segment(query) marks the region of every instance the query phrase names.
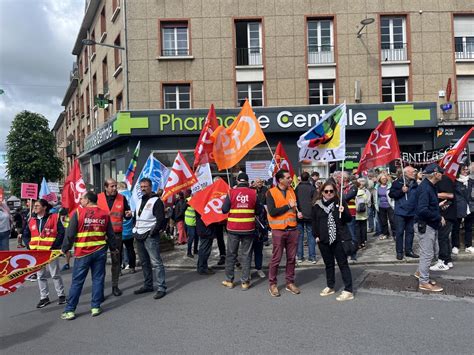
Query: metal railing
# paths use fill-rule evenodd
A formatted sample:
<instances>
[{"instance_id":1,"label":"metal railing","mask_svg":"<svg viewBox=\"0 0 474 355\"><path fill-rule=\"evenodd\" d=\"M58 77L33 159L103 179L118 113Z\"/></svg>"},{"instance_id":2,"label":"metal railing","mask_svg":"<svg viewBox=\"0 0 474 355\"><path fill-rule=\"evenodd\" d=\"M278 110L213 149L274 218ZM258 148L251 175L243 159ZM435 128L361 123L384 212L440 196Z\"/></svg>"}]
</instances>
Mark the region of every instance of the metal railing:
<instances>
[{"instance_id":1,"label":"metal railing","mask_svg":"<svg viewBox=\"0 0 474 355\"><path fill-rule=\"evenodd\" d=\"M164 57L183 56L189 56L189 49L184 48L180 49L176 48L178 49L162 49L161 51L161 55Z\"/></svg>"},{"instance_id":2,"label":"metal railing","mask_svg":"<svg viewBox=\"0 0 474 355\"><path fill-rule=\"evenodd\" d=\"M308 46L308 64L321 64L334 63L334 46L326 45L322 45L324 46Z\"/></svg>"},{"instance_id":3,"label":"metal railing","mask_svg":"<svg viewBox=\"0 0 474 355\"><path fill-rule=\"evenodd\" d=\"M254 47L250 48L236 48L236 66L241 66L262 65L263 63L262 58L263 48L259 47Z\"/></svg>"},{"instance_id":4,"label":"metal railing","mask_svg":"<svg viewBox=\"0 0 474 355\"><path fill-rule=\"evenodd\" d=\"M457 101L456 103L458 115L459 120L460 119L474 119L474 100L471 100L467 101Z\"/></svg>"},{"instance_id":5,"label":"metal railing","mask_svg":"<svg viewBox=\"0 0 474 355\"><path fill-rule=\"evenodd\" d=\"M474 43L460 43L455 45L455 58L458 59L474 59Z\"/></svg>"},{"instance_id":6,"label":"metal railing","mask_svg":"<svg viewBox=\"0 0 474 355\"><path fill-rule=\"evenodd\" d=\"M406 61L407 59L407 44L405 43L382 43L381 46L381 60L382 62L387 61Z\"/></svg>"}]
</instances>

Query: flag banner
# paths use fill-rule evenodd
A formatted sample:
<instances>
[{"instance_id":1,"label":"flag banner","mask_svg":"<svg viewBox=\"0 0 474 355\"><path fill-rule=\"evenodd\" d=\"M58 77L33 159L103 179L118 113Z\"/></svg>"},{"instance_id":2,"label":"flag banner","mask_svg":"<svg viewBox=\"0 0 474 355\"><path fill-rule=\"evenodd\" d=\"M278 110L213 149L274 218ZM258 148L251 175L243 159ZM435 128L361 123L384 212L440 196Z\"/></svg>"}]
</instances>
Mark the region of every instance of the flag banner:
<instances>
[{"instance_id":1,"label":"flag banner","mask_svg":"<svg viewBox=\"0 0 474 355\"><path fill-rule=\"evenodd\" d=\"M126 172L125 176L124 181L127 185L127 189L131 190L133 181L135 174L140 148L140 144L141 142L139 141L135 149L131 160Z\"/></svg>"},{"instance_id":2,"label":"flag banner","mask_svg":"<svg viewBox=\"0 0 474 355\"><path fill-rule=\"evenodd\" d=\"M443 158L439 163L440 166L445 169L445 173L451 180L455 181L457 173L461 164L464 162L465 158L464 152L468 141L470 136L474 129L472 126L467 133L463 135L460 139L446 154Z\"/></svg>"},{"instance_id":3,"label":"flag banner","mask_svg":"<svg viewBox=\"0 0 474 355\"><path fill-rule=\"evenodd\" d=\"M346 147L345 140L345 134L347 122L347 115L346 104L344 103L324 115L318 123L299 138L297 144L300 149L299 154L299 161L306 160L330 162L335 161L344 160Z\"/></svg>"},{"instance_id":4,"label":"flag banner","mask_svg":"<svg viewBox=\"0 0 474 355\"><path fill-rule=\"evenodd\" d=\"M198 192L192 197L188 203L191 206L200 214L203 221L206 226L212 223L220 222L227 219L228 214L223 214L222 209L223 203L230 189L229 185L222 179L218 178L213 184Z\"/></svg>"},{"instance_id":5,"label":"flag banner","mask_svg":"<svg viewBox=\"0 0 474 355\"><path fill-rule=\"evenodd\" d=\"M210 163L214 162L213 155L213 141L211 140L211 136L218 126L214 105L212 104L209 111L194 152L195 159L193 164L194 170L199 165Z\"/></svg>"},{"instance_id":6,"label":"flag banner","mask_svg":"<svg viewBox=\"0 0 474 355\"><path fill-rule=\"evenodd\" d=\"M404 164L408 165L417 166L425 166L433 163L437 163L440 160L451 150L454 145L444 147L431 150L425 150L414 152L405 152L401 151L401 158Z\"/></svg>"},{"instance_id":7,"label":"flag banner","mask_svg":"<svg viewBox=\"0 0 474 355\"><path fill-rule=\"evenodd\" d=\"M191 188L193 195L197 192L202 190L213 183L211 171L209 162L204 164L198 165L198 166L194 173L198 181Z\"/></svg>"},{"instance_id":8,"label":"flag banner","mask_svg":"<svg viewBox=\"0 0 474 355\"><path fill-rule=\"evenodd\" d=\"M28 250L26 251L0 251L0 296L2 296L15 292L24 282L27 276L36 272L47 264L61 255L60 250L45 251L47 250Z\"/></svg>"},{"instance_id":9,"label":"flag banner","mask_svg":"<svg viewBox=\"0 0 474 355\"><path fill-rule=\"evenodd\" d=\"M221 126L217 127L210 139L214 142L213 149L213 156L219 170L227 169L234 166L254 147L265 140L265 136L247 99L239 114L233 123L227 129Z\"/></svg>"},{"instance_id":10,"label":"flag banner","mask_svg":"<svg viewBox=\"0 0 474 355\"><path fill-rule=\"evenodd\" d=\"M397 137L394 124L391 117L388 117L373 130L365 147L357 170L357 174L375 167L385 165L396 159L400 159L401 155Z\"/></svg>"},{"instance_id":11,"label":"flag banner","mask_svg":"<svg viewBox=\"0 0 474 355\"><path fill-rule=\"evenodd\" d=\"M270 166L269 171L269 176L274 177L276 173L277 173L279 169L283 169L288 170L292 179L292 187L295 189L298 183L298 178L286 153L281 142L279 142L275 151L274 157ZM275 180L274 182L275 186L276 184Z\"/></svg>"},{"instance_id":12,"label":"flag banner","mask_svg":"<svg viewBox=\"0 0 474 355\"><path fill-rule=\"evenodd\" d=\"M150 154L136 182L132 191L132 203L136 206L140 206L140 201L142 194L140 187L140 180L144 178L149 178L152 182L152 191L156 192L160 189L164 189L168 176L170 172L168 168L161 163L158 159L154 158L152 154Z\"/></svg>"},{"instance_id":13,"label":"flag banner","mask_svg":"<svg viewBox=\"0 0 474 355\"><path fill-rule=\"evenodd\" d=\"M39 194L39 199L44 199L54 206L58 203L58 199L57 194L51 191L49 185L44 177L43 177Z\"/></svg>"},{"instance_id":14,"label":"flag banner","mask_svg":"<svg viewBox=\"0 0 474 355\"><path fill-rule=\"evenodd\" d=\"M175 159L170 173L167 180L162 197L163 202L171 196L189 188L191 188L194 184L198 182L197 178L191 169L189 165L179 150Z\"/></svg>"},{"instance_id":15,"label":"flag banner","mask_svg":"<svg viewBox=\"0 0 474 355\"><path fill-rule=\"evenodd\" d=\"M79 161L76 159L74 162L73 168L68 176L65 181L63 189L61 202L63 207L68 209L71 214L79 205L80 200L82 193L86 192L86 188L80 169L79 165Z\"/></svg>"}]
</instances>

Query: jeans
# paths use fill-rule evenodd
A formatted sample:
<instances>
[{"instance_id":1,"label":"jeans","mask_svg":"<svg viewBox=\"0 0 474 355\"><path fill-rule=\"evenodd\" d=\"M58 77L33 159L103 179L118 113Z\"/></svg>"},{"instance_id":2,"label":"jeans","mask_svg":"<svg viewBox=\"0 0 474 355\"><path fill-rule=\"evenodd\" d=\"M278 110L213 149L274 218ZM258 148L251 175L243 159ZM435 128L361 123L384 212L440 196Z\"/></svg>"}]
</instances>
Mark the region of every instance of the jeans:
<instances>
[{"instance_id":1,"label":"jeans","mask_svg":"<svg viewBox=\"0 0 474 355\"><path fill-rule=\"evenodd\" d=\"M465 239L464 237L465 247L467 248L472 246L472 230L474 219L474 212L472 212L465 218L464 222L465 232Z\"/></svg>"},{"instance_id":2,"label":"jeans","mask_svg":"<svg viewBox=\"0 0 474 355\"><path fill-rule=\"evenodd\" d=\"M9 250L9 246L10 230L7 231L1 232L0 233L0 251L7 251Z\"/></svg>"},{"instance_id":3,"label":"jeans","mask_svg":"<svg viewBox=\"0 0 474 355\"><path fill-rule=\"evenodd\" d=\"M264 241L262 240L255 239L253 245L253 252L254 256L255 268L257 270L261 270L263 265L263 253Z\"/></svg>"},{"instance_id":4,"label":"jeans","mask_svg":"<svg viewBox=\"0 0 474 355\"><path fill-rule=\"evenodd\" d=\"M304 259L304 236L306 230L308 245L308 259L311 261L316 259L316 242L312 232L312 223L304 221L302 222L298 222L297 228L299 233L298 239L297 256L298 259Z\"/></svg>"},{"instance_id":5,"label":"jeans","mask_svg":"<svg viewBox=\"0 0 474 355\"><path fill-rule=\"evenodd\" d=\"M138 253L140 258L144 277L144 288L153 290L155 285L157 290L158 291L166 292L167 287L165 280L165 270L160 253L160 237L156 236L150 237L143 241L136 240Z\"/></svg>"},{"instance_id":6,"label":"jeans","mask_svg":"<svg viewBox=\"0 0 474 355\"><path fill-rule=\"evenodd\" d=\"M115 233L115 244L118 248L119 252L117 253L111 253L111 260L112 264L111 269L112 287L118 287L118 281L120 274L121 268L121 264L122 242L122 234L120 233Z\"/></svg>"},{"instance_id":7,"label":"jeans","mask_svg":"<svg viewBox=\"0 0 474 355\"><path fill-rule=\"evenodd\" d=\"M208 269L208 260L211 253L212 248L213 240L212 238L206 239L208 238L199 238L199 247L198 256L197 271L200 272L206 272Z\"/></svg>"},{"instance_id":8,"label":"jeans","mask_svg":"<svg viewBox=\"0 0 474 355\"><path fill-rule=\"evenodd\" d=\"M134 247L134 238L129 238L131 239L126 239L122 241L123 245L125 245L128 259L128 264L130 268L135 268L136 266L136 255Z\"/></svg>"},{"instance_id":9,"label":"jeans","mask_svg":"<svg viewBox=\"0 0 474 355\"><path fill-rule=\"evenodd\" d=\"M250 269L252 252L252 247L254 239L256 238L255 235L239 235L229 232L228 231L226 261L225 268L226 280L233 281L234 279L235 264L237 260L237 256L239 252L239 245L240 247L240 252L242 263L241 282L249 282Z\"/></svg>"},{"instance_id":10,"label":"jeans","mask_svg":"<svg viewBox=\"0 0 474 355\"><path fill-rule=\"evenodd\" d=\"M349 292L353 292L352 281L352 277L348 262L347 257L345 253L341 242L337 240L332 244L324 243L319 243L319 248L325 264L326 275L327 283L327 287L333 289L335 286L335 259L339 267L344 284L344 290Z\"/></svg>"},{"instance_id":11,"label":"jeans","mask_svg":"<svg viewBox=\"0 0 474 355\"><path fill-rule=\"evenodd\" d=\"M414 216L405 216L395 215L396 235L396 253L403 256L404 250L406 254L407 253L413 252L414 227Z\"/></svg>"},{"instance_id":12,"label":"jeans","mask_svg":"<svg viewBox=\"0 0 474 355\"><path fill-rule=\"evenodd\" d=\"M62 278L60 275L60 269L59 260L60 259L56 258L47 265L51 276L52 277L54 286L58 297L65 296L64 286ZM40 299L43 299L49 297L49 290L48 283L46 266L45 266L37 272L37 279L40 292Z\"/></svg>"},{"instance_id":13,"label":"jeans","mask_svg":"<svg viewBox=\"0 0 474 355\"><path fill-rule=\"evenodd\" d=\"M298 231L296 230L272 230L272 242L273 246L272 257L269 267L269 281L270 285L277 284L277 280L278 268L283 254L283 250L286 249L286 284L294 283L295 277L295 271L296 253L298 242Z\"/></svg>"},{"instance_id":14,"label":"jeans","mask_svg":"<svg viewBox=\"0 0 474 355\"><path fill-rule=\"evenodd\" d=\"M188 238L187 243L187 254L190 255L192 254L192 249L194 249L194 250L194 254L198 254L199 237L198 236L196 232L196 227L194 226L190 226L186 225L186 233ZM193 247L193 242L194 244L194 248Z\"/></svg>"},{"instance_id":15,"label":"jeans","mask_svg":"<svg viewBox=\"0 0 474 355\"><path fill-rule=\"evenodd\" d=\"M378 214L380 223L381 230L381 234L387 236L394 235L395 226L394 223L394 212L392 208L391 207L385 208L380 207L379 210ZM392 233L390 235L389 230L389 222L390 224L390 229Z\"/></svg>"},{"instance_id":16,"label":"jeans","mask_svg":"<svg viewBox=\"0 0 474 355\"><path fill-rule=\"evenodd\" d=\"M445 263L452 262L451 253L452 249L451 248L451 244L449 239L452 229L452 225L453 227L452 221L446 220L446 224L438 229L439 256L437 257Z\"/></svg>"},{"instance_id":17,"label":"jeans","mask_svg":"<svg viewBox=\"0 0 474 355\"><path fill-rule=\"evenodd\" d=\"M107 257L107 248L106 247L86 256L74 259L74 263L72 277L72 282L66 306L64 312L74 312L78 304L80 295L90 267L91 271L92 283L91 304L91 308L99 308L104 299L104 291L105 269Z\"/></svg>"},{"instance_id":18,"label":"jeans","mask_svg":"<svg viewBox=\"0 0 474 355\"><path fill-rule=\"evenodd\" d=\"M379 212L376 212L375 219L375 236L380 236L382 233L382 227L381 223L380 216ZM392 229L394 228L392 225ZM393 212L392 215L393 217Z\"/></svg>"},{"instance_id":19,"label":"jeans","mask_svg":"<svg viewBox=\"0 0 474 355\"><path fill-rule=\"evenodd\" d=\"M418 270L420 275L419 283L429 283L429 269L432 260L435 253L436 245L436 236L438 232L434 229L428 225L426 225L426 232L422 234L419 233L418 228L418 224L415 223L414 230L419 240L419 244L420 248L419 252L420 254Z\"/></svg>"}]
</instances>

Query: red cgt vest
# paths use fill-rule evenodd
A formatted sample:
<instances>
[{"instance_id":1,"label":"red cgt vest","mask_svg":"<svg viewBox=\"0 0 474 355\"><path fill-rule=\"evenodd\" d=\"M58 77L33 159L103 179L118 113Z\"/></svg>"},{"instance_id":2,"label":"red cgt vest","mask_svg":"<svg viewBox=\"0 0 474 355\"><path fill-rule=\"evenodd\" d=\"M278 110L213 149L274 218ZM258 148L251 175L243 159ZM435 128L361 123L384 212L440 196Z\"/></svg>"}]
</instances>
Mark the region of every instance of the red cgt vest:
<instances>
[{"instance_id":1,"label":"red cgt vest","mask_svg":"<svg viewBox=\"0 0 474 355\"><path fill-rule=\"evenodd\" d=\"M50 214L47 219L41 233L39 231L37 225L37 218L31 218L28 223L31 235L31 240L29 246L31 250L50 250L57 237L57 232L58 214Z\"/></svg>"},{"instance_id":2,"label":"red cgt vest","mask_svg":"<svg viewBox=\"0 0 474 355\"><path fill-rule=\"evenodd\" d=\"M255 207L257 199L256 191L247 187L240 187L230 190L230 194L229 194L231 205L227 221L227 230L238 233L241 232L248 232L255 231Z\"/></svg>"},{"instance_id":3,"label":"red cgt vest","mask_svg":"<svg viewBox=\"0 0 474 355\"><path fill-rule=\"evenodd\" d=\"M92 207L88 207L77 209L78 221L78 228L76 238L74 245L74 256L78 258L86 256L95 252L103 248L106 244L106 237L107 225L109 222L109 217L106 211L103 210L96 206Z\"/></svg>"},{"instance_id":4,"label":"red cgt vest","mask_svg":"<svg viewBox=\"0 0 474 355\"><path fill-rule=\"evenodd\" d=\"M100 193L98 196L98 202L97 204L99 208L109 213L110 219L113 229L115 233L122 233L123 229L123 222L124 200L124 196L119 193L118 192L116 196L111 210L109 209L106 198L105 193Z\"/></svg>"}]
</instances>

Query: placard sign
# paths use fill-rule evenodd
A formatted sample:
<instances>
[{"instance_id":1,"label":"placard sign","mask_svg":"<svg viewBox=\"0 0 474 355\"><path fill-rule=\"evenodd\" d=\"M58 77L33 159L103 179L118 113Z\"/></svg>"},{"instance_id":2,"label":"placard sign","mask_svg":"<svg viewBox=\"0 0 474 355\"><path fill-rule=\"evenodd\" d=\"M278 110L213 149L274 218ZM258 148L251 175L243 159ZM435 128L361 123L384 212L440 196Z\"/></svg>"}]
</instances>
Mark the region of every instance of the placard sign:
<instances>
[{"instance_id":1,"label":"placard sign","mask_svg":"<svg viewBox=\"0 0 474 355\"><path fill-rule=\"evenodd\" d=\"M38 184L32 183L21 183L21 198L24 199L37 199L38 195Z\"/></svg>"}]
</instances>

